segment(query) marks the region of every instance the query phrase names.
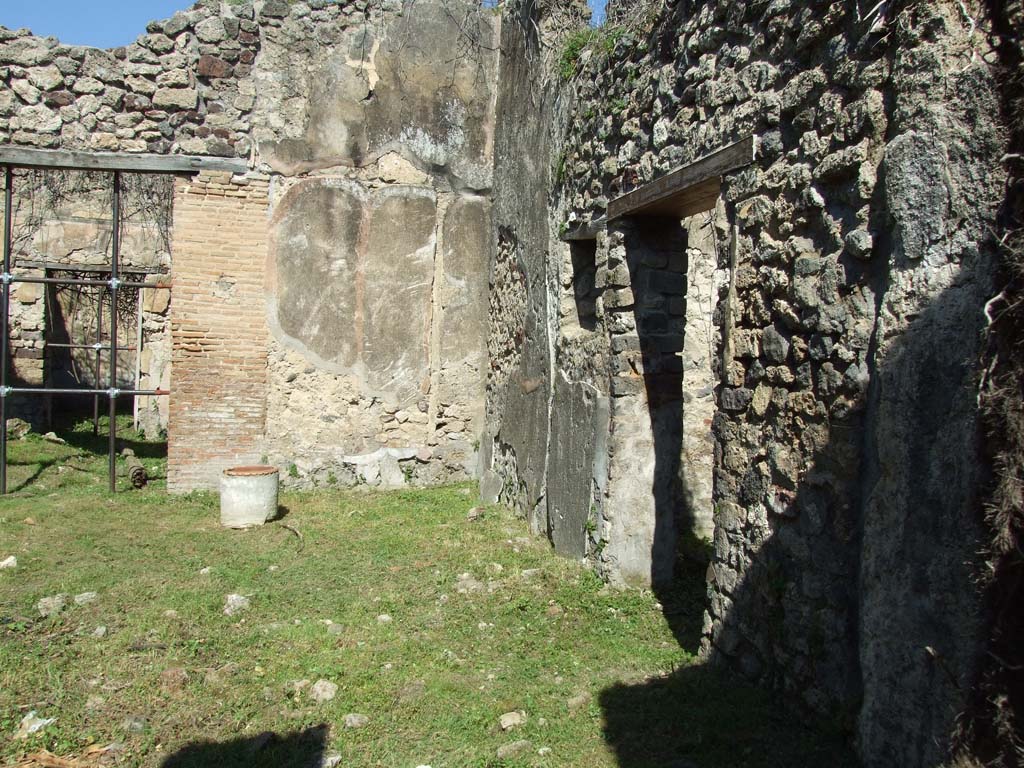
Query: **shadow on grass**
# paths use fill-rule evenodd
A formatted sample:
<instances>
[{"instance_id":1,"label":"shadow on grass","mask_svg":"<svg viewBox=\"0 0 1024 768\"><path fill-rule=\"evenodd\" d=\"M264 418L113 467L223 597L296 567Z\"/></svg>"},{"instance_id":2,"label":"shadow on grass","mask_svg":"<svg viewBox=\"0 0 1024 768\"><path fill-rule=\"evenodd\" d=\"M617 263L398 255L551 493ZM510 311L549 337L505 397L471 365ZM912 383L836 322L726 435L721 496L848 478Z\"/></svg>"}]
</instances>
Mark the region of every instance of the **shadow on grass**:
<instances>
[{"instance_id":1,"label":"shadow on grass","mask_svg":"<svg viewBox=\"0 0 1024 768\"><path fill-rule=\"evenodd\" d=\"M615 753L620 768L767 768L818 765L837 767L857 765L840 732L831 737L822 733L820 723L805 721L766 692L704 665L680 668L668 677L654 679L638 684L617 684L600 693L600 704L605 717L604 737Z\"/></svg>"},{"instance_id":2,"label":"shadow on grass","mask_svg":"<svg viewBox=\"0 0 1024 768\"><path fill-rule=\"evenodd\" d=\"M223 742L197 742L188 745L171 755L161 764L161 768L271 768L310 768L320 765L325 752L329 733L329 726L322 724L317 726L285 734L266 732L253 737L235 739Z\"/></svg>"},{"instance_id":3,"label":"shadow on grass","mask_svg":"<svg viewBox=\"0 0 1024 768\"><path fill-rule=\"evenodd\" d=\"M45 438L35 433L26 441L9 439L8 467L24 467L28 474L15 480L8 475L9 492L14 493L30 489L47 471L56 468L96 478L106 475L106 459L109 448L106 417L101 417L99 435L92 435L92 420L70 414L66 414L55 420L53 432L59 440L47 442ZM119 478L123 473L122 451L130 448L140 460L151 462L167 460L167 441L146 440L133 430L121 423L126 415L118 418L119 433L117 437L118 469ZM165 474L154 472L150 463L148 481L165 480ZM101 470L98 460L104 460ZM85 461L90 466L78 466Z\"/></svg>"},{"instance_id":4,"label":"shadow on grass","mask_svg":"<svg viewBox=\"0 0 1024 768\"><path fill-rule=\"evenodd\" d=\"M41 460L37 459L21 461L8 459L8 466L15 466L36 467L29 476L17 483L11 483L9 478L8 493L14 493L26 489L39 479L44 472L56 466L64 466L87 475L92 473L88 470L77 467L70 463L76 460L89 460L94 458L94 454L87 452L80 452L70 455Z\"/></svg>"},{"instance_id":5,"label":"shadow on grass","mask_svg":"<svg viewBox=\"0 0 1024 768\"><path fill-rule=\"evenodd\" d=\"M106 455L109 447L106 420L101 420L99 434L95 436L90 429L83 430L81 422L76 430L72 424L62 424L55 431L57 435L66 441L68 445L93 454ZM119 425L119 430L116 439L116 449L119 454L126 448L131 449L140 460L167 459L167 441L151 441L140 439L133 429L124 429Z\"/></svg>"},{"instance_id":6,"label":"shadow on grass","mask_svg":"<svg viewBox=\"0 0 1024 768\"><path fill-rule=\"evenodd\" d=\"M637 683L612 685L600 692L599 701L604 717L604 740L615 752L619 768L766 768L819 765L841 768L859 765L848 746L847 735L837 726L831 729L817 717L801 715L797 707L766 690L706 663L683 667L669 675ZM681 536L673 580L655 587L666 620L681 648L696 657L699 653L706 593L705 573L710 557L709 545L693 537Z\"/></svg>"}]
</instances>

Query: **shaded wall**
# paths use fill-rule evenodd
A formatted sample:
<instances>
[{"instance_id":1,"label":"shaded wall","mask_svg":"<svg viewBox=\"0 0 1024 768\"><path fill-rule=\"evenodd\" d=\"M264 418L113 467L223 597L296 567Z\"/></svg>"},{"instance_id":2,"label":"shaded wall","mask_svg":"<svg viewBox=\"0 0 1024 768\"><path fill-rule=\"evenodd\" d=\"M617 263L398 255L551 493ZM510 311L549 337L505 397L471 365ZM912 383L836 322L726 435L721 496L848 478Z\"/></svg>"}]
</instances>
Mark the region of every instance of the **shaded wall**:
<instances>
[{"instance_id":1,"label":"shaded wall","mask_svg":"<svg viewBox=\"0 0 1024 768\"><path fill-rule=\"evenodd\" d=\"M716 283L712 422L714 531L704 654L837 719L871 765L939 765L976 664L981 610L972 582L985 469L976 441L976 362L985 301L994 292L991 231L1005 176L999 161L1005 147L981 9L952 2L902 5L681 2L665 7L613 3L610 28L576 61L565 140L553 148L548 240L525 250L527 283L540 329L526 306L524 340L507 359L535 359L528 388L555 400L560 383L584 380L612 397L605 483L592 481L588 554L609 578L621 578L646 553L650 580L662 574L657 553L675 536L662 513L651 391L630 410L618 382L650 377L643 351L615 341L645 331L623 308L641 304L637 273L618 275L614 261L633 222L618 223L596 243L597 282L612 281L595 299L589 356L562 353L583 346L546 299L566 280L556 235L586 230L630 183L641 184L752 133L758 139L755 163L722 178L722 220L700 248L727 279ZM538 472L551 444L508 439L497 446L513 459L495 463L509 499L528 491L525 509L550 512L554 474ZM499 424L523 397L510 385L488 401ZM579 429L558 455L594 451L596 432ZM617 497L617 462L639 481L633 495ZM662 430L665 460L681 464L672 430ZM687 420L685 376L681 404L671 410ZM492 311L518 306L492 297ZM548 339L549 356L530 346ZM683 487L669 504L684 506Z\"/></svg>"}]
</instances>

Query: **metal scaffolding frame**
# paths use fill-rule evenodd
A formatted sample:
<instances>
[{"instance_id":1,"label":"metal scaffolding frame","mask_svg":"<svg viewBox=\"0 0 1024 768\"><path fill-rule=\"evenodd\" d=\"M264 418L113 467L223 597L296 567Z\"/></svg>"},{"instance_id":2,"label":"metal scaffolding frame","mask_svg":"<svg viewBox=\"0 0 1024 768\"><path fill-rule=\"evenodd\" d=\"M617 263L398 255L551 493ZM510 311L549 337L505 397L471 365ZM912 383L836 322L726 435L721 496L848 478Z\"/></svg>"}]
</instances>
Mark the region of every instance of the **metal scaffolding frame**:
<instances>
[{"instance_id":1,"label":"metal scaffolding frame","mask_svg":"<svg viewBox=\"0 0 1024 768\"><path fill-rule=\"evenodd\" d=\"M98 433L99 397L105 395L109 401L108 448L109 491L116 492L116 416L117 398L122 395L141 396L170 395L169 390L117 389L117 360L119 352L137 351L137 347L118 347L117 310L118 296L120 289L170 288L162 283L125 280L120 279L121 215L121 170L113 170L112 234L109 279L37 277L12 274L13 209L14 167L20 163L0 163L5 167L3 251L3 270L0 274L0 495L7 494L7 400L12 395L43 395L78 394L94 396L94 433ZM95 351L95 382L100 382L101 363L100 354L105 351L110 353L109 388L84 389L37 387L13 387L8 385L10 286L16 283L105 287L110 294L110 344L103 344L98 336L95 344L51 344L54 348L77 349L91 349ZM101 293L97 302L97 334L101 327L103 297ZM57 170L82 170L78 168L53 164L45 166ZM137 312L142 311L141 300Z\"/></svg>"},{"instance_id":2,"label":"metal scaffolding frame","mask_svg":"<svg viewBox=\"0 0 1024 768\"><path fill-rule=\"evenodd\" d=\"M158 282L126 281L119 278L121 173L192 174L209 171L243 174L249 171L249 163L244 159L207 156L38 149L0 144L0 167L5 168L5 215L3 239L3 271L0 275L0 496L7 493L7 443L6 426L7 398L13 394L92 394L94 398L94 425L98 424L100 396L109 397L109 480L111 493L116 491L116 402L119 395L148 396L170 395L168 390L116 389L117 353L131 348L118 346L116 315L118 290L122 288L170 288ZM11 274L13 213L13 170L17 168L112 172L114 181L112 247L110 275L108 280L76 278L36 278ZM111 296L111 328L109 345L103 344L100 338L87 347L95 350L96 383L99 379L101 351L109 349L111 357L109 389L16 388L8 386L9 308L11 283L33 283L106 287ZM102 299L97 302L98 318L102 318Z\"/></svg>"}]
</instances>

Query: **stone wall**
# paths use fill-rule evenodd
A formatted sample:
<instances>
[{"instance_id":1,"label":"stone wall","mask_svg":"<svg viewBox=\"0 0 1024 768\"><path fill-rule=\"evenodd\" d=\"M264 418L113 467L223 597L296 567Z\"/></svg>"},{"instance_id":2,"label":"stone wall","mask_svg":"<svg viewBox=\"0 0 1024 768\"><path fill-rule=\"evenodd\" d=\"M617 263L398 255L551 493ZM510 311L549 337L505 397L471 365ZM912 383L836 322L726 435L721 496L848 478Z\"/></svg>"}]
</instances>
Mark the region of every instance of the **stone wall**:
<instances>
[{"instance_id":1,"label":"stone wall","mask_svg":"<svg viewBox=\"0 0 1024 768\"><path fill-rule=\"evenodd\" d=\"M251 173L175 180L169 485L176 490L211 486L226 463L272 460L296 484L433 482L472 475L479 441L483 496L512 504L567 556L585 557L611 581L665 588L686 534L713 537L702 653L847 725L869 765L937 765L976 665L980 611L971 582L983 464L975 443L978 336L993 275L992 225L1006 178L999 161L1006 147L984 14L970 2L611 2L609 23L563 57L563 40L586 23L583 2L508 2L499 17L471 0L222 4L205 0L122 49L98 51L0 31L0 141L27 146L230 155L250 159ZM706 211L602 221L610 199L752 134L757 142L753 164L724 174ZM33 295L24 294L16 365L37 366Z\"/></svg>"},{"instance_id":2,"label":"stone wall","mask_svg":"<svg viewBox=\"0 0 1024 768\"><path fill-rule=\"evenodd\" d=\"M220 2L204 2L163 22L151 22L146 33L129 46L108 50L62 44L55 38L34 37L25 30L0 29L0 141L35 147L140 152L177 152L247 157L252 148L249 127L256 94L251 72L261 41L251 4L227 5L230 15L220 16ZM269 3L262 16L273 19L274 3Z\"/></svg>"},{"instance_id":3,"label":"stone wall","mask_svg":"<svg viewBox=\"0 0 1024 768\"><path fill-rule=\"evenodd\" d=\"M518 125L517 103L525 100L514 55L501 80L496 168L498 253L494 273L508 283L492 287L492 364L487 423L495 439L489 479L567 554L585 554L611 579L657 584L670 575L680 532L707 533L699 512L713 507L713 554L709 569L704 654L841 721L853 732L868 765L938 765L977 662L980 606L971 582L985 469L976 441L976 364L984 303L993 291L992 225L1003 193L1005 144L984 13L972 3L905 3L884 10L872 4L706 2L611 4L610 25L595 33L582 55L560 67L578 74L546 101L554 128L530 133ZM758 142L755 162L722 178L718 208L679 224L641 216L601 225L609 199L752 134ZM567 515L588 533L585 548L563 546L558 531L567 483L586 504ZM579 292L565 238L591 237L594 274ZM519 171L527 147L540 147L548 168ZM513 5L503 35L510 47L525 34L512 28ZM525 308L510 295L517 280L526 284ZM601 397L609 398L609 420L597 416Z\"/></svg>"},{"instance_id":4,"label":"stone wall","mask_svg":"<svg viewBox=\"0 0 1024 768\"><path fill-rule=\"evenodd\" d=\"M467 0L435 0L410 4L370 4L362 17L327 5L331 20L294 10L278 23L262 24L262 50L254 71L258 93L253 129L263 163L276 175L271 198L268 316L273 339L270 352L268 418L263 454L292 470L289 479L299 484L424 484L475 476L483 419L487 308L486 273L490 257L490 203L496 15Z\"/></svg>"},{"instance_id":5,"label":"stone wall","mask_svg":"<svg viewBox=\"0 0 1024 768\"><path fill-rule=\"evenodd\" d=\"M469 478L475 473L483 416L493 117L497 16L471 0L225 4L203 0L190 10L155 23L130 46L106 52L31 36L26 30L0 32L0 141L35 147L236 156L248 159L253 174L231 180L178 180L174 254L181 250L190 261L173 269L183 294L174 327L174 364L187 366L171 374L154 359L146 384L172 380L183 406L172 406L172 487L212 486L218 465L244 458L278 463L287 482L298 484L362 483L396 485ZM219 346L227 337L208 335L215 326L217 306L244 303L222 320L262 356L263 398L246 384L235 395L238 371L223 386L212 382L235 353L249 367L252 354ZM228 225L206 231L213 260L204 262L186 227L215 225L221 198L249 200L246 239ZM197 455L184 451L208 411L238 421Z\"/></svg>"}]
</instances>

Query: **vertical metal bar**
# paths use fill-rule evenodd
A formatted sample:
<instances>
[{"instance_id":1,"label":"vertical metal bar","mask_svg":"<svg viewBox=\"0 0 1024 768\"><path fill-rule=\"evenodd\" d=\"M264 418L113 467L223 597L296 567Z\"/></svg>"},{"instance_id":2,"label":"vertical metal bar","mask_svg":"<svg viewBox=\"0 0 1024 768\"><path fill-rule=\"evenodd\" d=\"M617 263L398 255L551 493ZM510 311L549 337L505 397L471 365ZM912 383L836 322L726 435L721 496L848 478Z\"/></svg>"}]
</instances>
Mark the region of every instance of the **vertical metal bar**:
<instances>
[{"instance_id":1,"label":"vertical metal bar","mask_svg":"<svg viewBox=\"0 0 1024 768\"><path fill-rule=\"evenodd\" d=\"M118 274L120 241L121 173L115 170L113 178L112 249L110 291L111 310L110 321L110 339L109 416L109 484L111 493L116 492L116 414L117 400L115 393L117 382L117 332Z\"/></svg>"},{"instance_id":2,"label":"vertical metal bar","mask_svg":"<svg viewBox=\"0 0 1024 768\"><path fill-rule=\"evenodd\" d=\"M8 165L5 170L5 203L3 245L3 279L0 291L0 496L7 493L7 440L6 419L7 381L9 330L9 277L11 265L12 232L13 220L13 169Z\"/></svg>"},{"instance_id":3,"label":"vertical metal bar","mask_svg":"<svg viewBox=\"0 0 1024 768\"><path fill-rule=\"evenodd\" d=\"M103 289L97 289L96 294L97 307L96 308L96 344L102 344L102 319L103 315L102 310L104 293ZM98 436L99 430L99 396L94 394L93 401L93 432L94 436ZM101 368L101 353L98 348L95 353L94 370L94 388L99 388L100 384Z\"/></svg>"},{"instance_id":4,"label":"vertical metal bar","mask_svg":"<svg viewBox=\"0 0 1024 768\"><path fill-rule=\"evenodd\" d=\"M137 289L137 327L135 351L135 365L134 388L137 390L141 389L141 361L143 338L143 320L144 288ZM140 424L140 404L139 395L133 398L133 418L135 431L138 432Z\"/></svg>"}]
</instances>

